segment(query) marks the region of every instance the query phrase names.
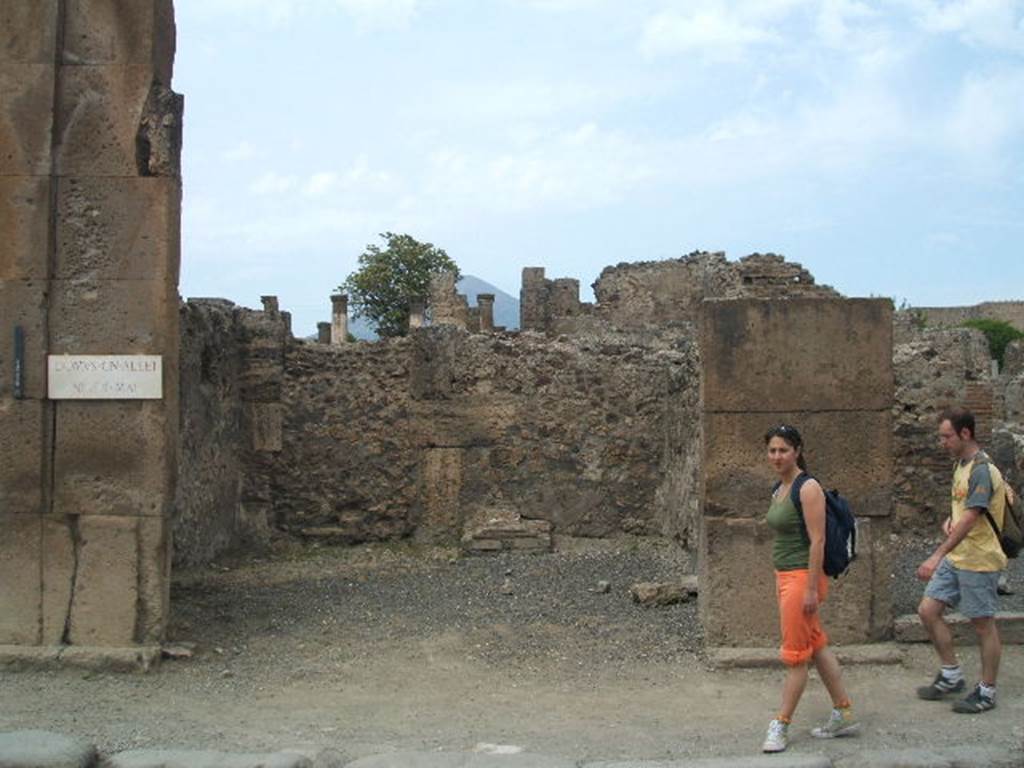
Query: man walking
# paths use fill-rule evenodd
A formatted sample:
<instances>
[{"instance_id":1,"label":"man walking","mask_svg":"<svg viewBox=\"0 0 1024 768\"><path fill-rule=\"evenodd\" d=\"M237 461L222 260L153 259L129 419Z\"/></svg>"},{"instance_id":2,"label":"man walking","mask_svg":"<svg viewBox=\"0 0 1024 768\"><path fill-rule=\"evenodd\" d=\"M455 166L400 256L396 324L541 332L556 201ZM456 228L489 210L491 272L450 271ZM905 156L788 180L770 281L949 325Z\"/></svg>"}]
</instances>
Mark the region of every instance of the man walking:
<instances>
[{"instance_id":1,"label":"man walking","mask_svg":"<svg viewBox=\"0 0 1024 768\"><path fill-rule=\"evenodd\" d=\"M999 577L1008 562L986 513L1002 528L1007 494L1002 476L980 448L975 438L975 418L969 410L958 408L944 412L939 419L939 441L956 461L952 484L951 515L943 524L945 539L917 570L918 579L929 582L917 611L941 661L941 670L930 685L918 688L917 693L921 699L936 700L965 689L964 678L954 649L951 630L942 617L946 608L958 608L971 622L979 638L981 661L981 681L967 697L954 703L952 711L970 714L986 712L996 706L996 681L1001 653L1001 645L995 621Z\"/></svg>"}]
</instances>

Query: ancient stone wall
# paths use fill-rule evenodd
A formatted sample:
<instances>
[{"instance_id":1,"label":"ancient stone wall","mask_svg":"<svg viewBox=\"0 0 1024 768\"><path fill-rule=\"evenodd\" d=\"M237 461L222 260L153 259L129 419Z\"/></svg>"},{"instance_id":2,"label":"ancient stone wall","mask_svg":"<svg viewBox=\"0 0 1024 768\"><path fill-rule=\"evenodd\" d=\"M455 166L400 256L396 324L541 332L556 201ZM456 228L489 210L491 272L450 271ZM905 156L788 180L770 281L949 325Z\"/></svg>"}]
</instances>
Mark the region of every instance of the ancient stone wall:
<instances>
[{"instance_id":1,"label":"ancient stone wall","mask_svg":"<svg viewBox=\"0 0 1024 768\"><path fill-rule=\"evenodd\" d=\"M955 307L917 307L900 311L916 318L919 323L924 325L945 327L962 325L966 320L987 319L1002 320L1014 326L1019 330L1024 331L1024 302L1016 301L1004 301L1002 302L984 302L973 306Z\"/></svg>"},{"instance_id":2,"label":"ancient stone wall","mask_svg":"<svg viewBox=\"0 0 1024 768\"><path fill-rule=\"evenodd\" d=\"M690 347L643 347L611 338L595 343L553 343L532 335L479 336L451 326L433 326L406 338L336 349L301 343L290 347L286 364L284 438L272 474L275 522L284 530L345 541L360 541L418 534L428 539L455 542L475 523L511 512L519 519L549 521L556 533L601 537L624 532L692 536L696 499L692 497L693 445L696 433L696 363Z\"/></svg>"},{"instance_id":3,"label":"ancient stone wall","mask_svg":"<svg viewBox=\"0 0 1024 768\"><path fill-rule=\"evenodd\" d=\"M831 637L839 643L874 641L887 635L891 625L889 532L892 503L892 307L888 300L800 299L781 301L744 299L707 301L702 311L701 348L703 363L703 526L700 549L700 609L708 644L763 646L777 643L777 618L770 532L763 521L774 476L765 459L763 435L769 427L783 422L800 428L810 469L846 495L859 515L858 559L846 578L831 584L831 594L822 612ZM801 329L801 344L793 344L794 329Z\"/></svg>"},{"instance_id":4,"label":"ancient stone wall","mask_svg":"<svg viewBox=\"0 0 1024 768\"><path fill-rule=\"evenodd\" d=\"M35 0L0 4L0 238L0 434L0 529L0 644L119 646L156 643L162 636L167 617L169 578L169 519L172 506L177 435L178 297L180 194L181 98L170 90L175 38L171 0L73 2ZM47 354L161 355L164 375L162 400L47 400L46 361ZM15 327L21 328L20 354L15 352Z\"/></svg>"}]
</instances>

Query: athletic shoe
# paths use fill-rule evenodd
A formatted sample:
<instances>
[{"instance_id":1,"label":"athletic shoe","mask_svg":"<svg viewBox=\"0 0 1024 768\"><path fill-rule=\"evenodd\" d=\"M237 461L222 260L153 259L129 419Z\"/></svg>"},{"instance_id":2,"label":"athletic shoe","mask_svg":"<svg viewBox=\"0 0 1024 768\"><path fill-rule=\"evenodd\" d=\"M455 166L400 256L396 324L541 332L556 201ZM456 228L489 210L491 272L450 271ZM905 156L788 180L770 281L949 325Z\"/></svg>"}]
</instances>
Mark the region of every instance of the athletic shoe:
<instances>
[{"instance_id":1,"label":"athletic shoe","mask_svg":"<svg viewBox=\"0 0 1024 768\"><path fill-rule=\"evenodd\" d=\"M854 715L851 708L838 709L833 707L829 718L824 725L811 729L811 735L817 738L832 738L853 735L859 732L861 725Z\"/></svg>"},{"instance_id":2,"label":"athletic shoe","mask_svg":"<svg viewBox=\"0 0 1024 768\"><path fill-rule=\"evenodd\" d=\"M917 688L917 696L922 699L927 700L940 700L946 695L959 692L963 690L965 685L963 678L954 683L947 680L940 672L935 679L930 685Z\"/></svg>"},{"instance_id":3,"label":"athletic shoe","mask_svg":"<svg viewBox=\"0 0 1024 768\"><path fill-rule=\"evenodd\" d=\"M995 708L996 704L995 699L982 695L980 686L976 686L974 690L965 698L954 703L952 708L954 712L968 714L975 714L982 713Z\"/></svg>"},{"instance_id":4,"label":"athletic shoe","mask_svg":"<svg viewBox=\"0 0 1024 768\"><path fill-rule=\"evenodd\" d=\"M784 751L787 747L788 743L788 724L774 718L769 724L765 740L762 746L763 752L770 753L775 753Z\"/></svg>"}]
</instances>

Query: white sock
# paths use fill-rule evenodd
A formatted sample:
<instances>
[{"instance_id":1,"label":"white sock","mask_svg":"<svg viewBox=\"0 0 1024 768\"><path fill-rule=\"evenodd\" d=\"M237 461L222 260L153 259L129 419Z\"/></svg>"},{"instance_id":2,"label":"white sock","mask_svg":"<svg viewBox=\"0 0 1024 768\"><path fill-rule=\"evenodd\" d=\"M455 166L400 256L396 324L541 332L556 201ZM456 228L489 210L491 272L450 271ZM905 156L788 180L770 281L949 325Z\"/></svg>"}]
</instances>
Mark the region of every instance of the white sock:
<instances>
[{"instance_id":1,"label":"white sock","mask_svg":"<svg viewBox=\"0 0 1024 768\"><path fill-rule=\"evenodd\" d=\"M941 672L943 679L952 683L956 683L963 679L963 675L960 665L954 665L950 666L942 665Z\"/></svg>"},{"instance_id":2,"label":"white sock","mask_svg":"<svg viewBox=\"0 0 1024 768\"><path fill-rule=\"evenodd\" d=\"M990 686L980 681L978 687L981 695L986 698L994 701L996 694L996 688L995 684Z\"/></svg>"}]
</instances>

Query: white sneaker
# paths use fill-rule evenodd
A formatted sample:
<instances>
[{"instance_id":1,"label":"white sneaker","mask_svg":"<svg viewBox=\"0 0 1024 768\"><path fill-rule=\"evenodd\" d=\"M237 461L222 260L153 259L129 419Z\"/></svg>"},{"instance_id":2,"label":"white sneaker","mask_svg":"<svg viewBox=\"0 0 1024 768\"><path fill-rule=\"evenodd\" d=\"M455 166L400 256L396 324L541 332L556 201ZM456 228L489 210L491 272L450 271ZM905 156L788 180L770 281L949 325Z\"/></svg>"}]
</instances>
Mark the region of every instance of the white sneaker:
<instances>
[{"instance_id":1,"label":"white sneaker","mask_svg":"<svg viewBox=\"0 0 1024 768\"><path fill-rule=\"evenodd\" d=\"M832 738L857 734L861 726L854 716L852 710L848 708L843 710L833 708L828 720L824 725L811 729L811 735L817 738Z\"/></svg>"},{"instance_id":2,"label":"white sneaker","mask_svg":"<svg viewBox=\"0 0 1024 768\"><path fill-rule=\"evenodd\" d=\"M788 729L789 725L777 719L773 719L769 724L765 740L762 746L763 752L770 753L775 753L784 751L787 747L788 743Z\"/></svg>"}]
</instances>

